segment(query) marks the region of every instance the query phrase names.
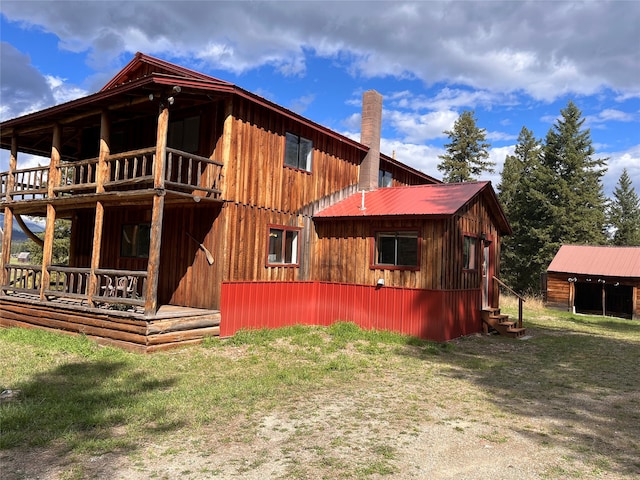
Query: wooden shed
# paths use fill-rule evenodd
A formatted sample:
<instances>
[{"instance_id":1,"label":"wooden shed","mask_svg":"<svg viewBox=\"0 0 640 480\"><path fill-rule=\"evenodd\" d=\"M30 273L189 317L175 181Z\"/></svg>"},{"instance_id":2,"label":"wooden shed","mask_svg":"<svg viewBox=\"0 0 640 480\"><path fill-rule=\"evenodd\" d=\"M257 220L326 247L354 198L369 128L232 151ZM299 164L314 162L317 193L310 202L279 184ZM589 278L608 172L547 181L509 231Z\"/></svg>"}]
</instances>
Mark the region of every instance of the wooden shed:
<instances>
[{"instance_id":1,"label":"wooden shed","mask_svg":"<svg viewBox=\"0 0 640 480\"><path fill-rule=\"evenodd\" d=\"M640 319L640 247L589 246L563 245L559 250L547 270L546 302L548 306L580 313L614 316L625 318Z\"/></svg>"},{"instance_id":2,"label":"wooden shed","mask_svg":"<svg viewBox=\"0 0 640 480\"><path fill-rule=\"evenodd\" d=\"M240 328L272 327L293 323L328 323L339 320L354 321L368 328L391 329L441 341L482 330L480 317L483 307L497 308L500 238L511 231L489 183L449 185L379 152L383 96L371 90L363 95L361 142L357 142L233 84L140 53L98 93L0 123L0 147L10 150L10 170L0 173L0 207L5 215L0 263L0 325L57 329L86 335L143 352L199 341L207 335L231 335ZM42 245L42 262L36 265L10 263L12 224L23 224L21 216L40 216L46 225L43 239L29 235ZM56 227L61 220L71 225L68 261L58 265L52 256ZM49 166L22 166L18 154L34 154L50 158ZM367 214L361 218L332 211L364 200Z\"/></svg>"}]
</instances>

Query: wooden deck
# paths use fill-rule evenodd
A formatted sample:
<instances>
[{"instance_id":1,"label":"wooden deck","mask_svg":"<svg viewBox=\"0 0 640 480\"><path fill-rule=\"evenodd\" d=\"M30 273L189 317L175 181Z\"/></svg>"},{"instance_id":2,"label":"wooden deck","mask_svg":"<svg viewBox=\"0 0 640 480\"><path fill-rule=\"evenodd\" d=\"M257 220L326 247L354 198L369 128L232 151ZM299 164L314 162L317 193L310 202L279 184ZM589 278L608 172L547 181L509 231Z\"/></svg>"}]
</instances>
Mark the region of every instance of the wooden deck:
<instances>
[{"instance_id":1,"label":"wooden deck","mask_svg":"<svg viewBox=\"0 0 640 480\"><path fill-rule=\"evenodd\" d=\"M219 336L220 328L220 311L169 305L163 305L153 317L145 317L139 308L126 311L113 310L105 308L89 308L74 300L66 299L43 301L32 295L23 294L19 296L0 296L0 327L12 327L35 328L72 334L83 334L101 344L116 346L126 350L141 353L147 353L201 342L206 337Z\"/></svg>"}]
</instances>

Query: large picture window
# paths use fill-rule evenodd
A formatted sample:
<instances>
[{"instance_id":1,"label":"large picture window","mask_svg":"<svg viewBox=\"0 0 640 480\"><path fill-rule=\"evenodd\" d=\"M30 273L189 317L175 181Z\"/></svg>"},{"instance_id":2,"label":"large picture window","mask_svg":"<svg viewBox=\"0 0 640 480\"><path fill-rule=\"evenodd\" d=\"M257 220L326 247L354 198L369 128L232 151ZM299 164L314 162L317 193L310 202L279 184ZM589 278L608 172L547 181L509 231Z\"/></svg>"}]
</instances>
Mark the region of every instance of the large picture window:
<instances>
[{"instance_id":1,"label":"large picture window","mask_svg":"<svg viewBox=\"0 0 640 480\"><path fill-rule=\"evenodd\" d=\"M284 161L285 165L295 168L307 171L311 171L313 148L313 144L311 140L286 132L286 138L285 159Z\"/></svg>"},{"instance_id":2,"label":"large picture window","mask_svg":"<svg viewBox=\"0 0 640 480\"><path fill-rule=\"evenodd\" d=\"M268 250L267 265L298 265L298 245L299 228L276 226L269 226Z\"/></svg>"},{"instance_id":3,"label":"large picture window","mask_svg":"<svg viewBox=\"0 0 640 480\"><path fill-rule=\"evenodd\" d=\"M379 266L414 268L419 267L419 237L417 231L394 231L392 232L377 232L375 235L375 258L374 265Z\"/></svg>"},{"instance_id":4,"label":"large picture window","mask_svg":"<svg viewBox=\"0 0 640 480\"><path fill-rule=\"evenodd\" d=\"M126 224L122 226L120 253L121 257L148 258L149 254L150 236L150 224Z\"/></svg>"},{"instance_id":5,"label":"large picture window","mask_svg":"<svg viewBox=\"0 0 640 480\"><path fill-rule=\"evenodd\" d=\"M477 270L477 238L473 236L465 235L463 238L463 269L470 270Z\"/></svg>"}]
</instances>

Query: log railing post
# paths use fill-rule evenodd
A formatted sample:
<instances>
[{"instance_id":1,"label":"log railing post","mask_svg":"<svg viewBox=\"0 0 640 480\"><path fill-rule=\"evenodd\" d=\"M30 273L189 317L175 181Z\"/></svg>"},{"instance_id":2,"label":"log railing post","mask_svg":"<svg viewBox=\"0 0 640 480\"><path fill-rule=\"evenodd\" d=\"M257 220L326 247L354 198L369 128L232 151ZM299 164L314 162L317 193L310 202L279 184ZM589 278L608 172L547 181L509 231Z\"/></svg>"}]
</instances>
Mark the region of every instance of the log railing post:
<instances>
[{"instance_id":1,"label":"log railing post","mask_svg":"<svg viewBox=\"0 0 640 480\"><path fill-rule=\"evenodd\" d=\"M88 289L88 302L91 307L95 307L93 297L99 294L99 279L96 272L100 265L104 214L104 207L102 201L97 201L96 204L91 262ZM104 193L104 182L106 181L108 173L107 158L110 153L110 124L107 112L103 111L101 117L101 123L99 153L96 175L96 194Z\"/></svg>"},{"instance_id":2,"label":"log railing post","mask_svg":"<svg viewBox=\"0 0 640 480\"><path fill-rule=\"evenodd\" d=\"M10 264L11 256L11 247L13 224L13 211L10 207L5 207L4 212L4 218L2 242L2 254L0 257L0 285L8 285L11 279L9 277L10 275L6 267ZM16 134L12 138L9 168L9 172L7 180L5 201L11 202L12 198L15 181L15 172L17 165L17 150L18 140Z\"/></svg>"},{"instance_id":3,"label":"log railing post","mask_svg":"<svg viewBox=\"0 0 640 480\"><path fill-rule=\"evenodd\" d=\"M157 290L159 275L162 230L165 193L164 188L164 171L166 160L166 148L168 128L169 112L167 106L162 106L158 117L156 151L154 165L154 187L156 194L153 198L150 237L149 256L147 270L147 277L145 297L145 316L152 316L156 313L158 306Z\"/></svg>"},{"instance_id":4,"label":"log railing post","mask_svg":"<svg viewBox=\"0 0 640 480\"><path fill-rule=\"evenodd\" d=\"M50 279L49 268L52 262L52 255L55 233L56 211L52 204L47 204L47 211L45 233L43 247L42 272L40 294L40 300L45 300L45 290L48 290ZM53 128L53 135L52 148L47 189L47 194L49 199L54 198L54 190L57 185L58 173L58 167L60 162L61 136L61 125L55 124Z\"/></svg>"}]
</instances>

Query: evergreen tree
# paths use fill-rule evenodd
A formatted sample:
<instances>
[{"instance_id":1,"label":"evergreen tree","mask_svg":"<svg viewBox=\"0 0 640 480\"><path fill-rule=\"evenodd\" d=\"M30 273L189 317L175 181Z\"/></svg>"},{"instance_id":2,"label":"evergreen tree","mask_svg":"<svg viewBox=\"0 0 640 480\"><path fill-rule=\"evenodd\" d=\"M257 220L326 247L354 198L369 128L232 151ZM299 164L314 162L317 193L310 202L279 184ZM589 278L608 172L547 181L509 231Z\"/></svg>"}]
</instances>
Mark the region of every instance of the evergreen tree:
<instances>
[{"instance_id":1,"label":"evergreen tree","mask_svg":"<svg viewBox=\"0 0 640 480\"><path fill-rule=\"evenodd\" d=\"M566 108L561 111L561 116L549 131L542 146L536 141L531 132L524 128L521 132L515 155L506 158L500 188L500 194L514 232L512 236L505 239L502 269L506 278L515 289L521 291L539 291L541 276L562 244L603 244L605 240L605 200L602 183L605 160L595 159L589 129L583 129L584 120L580 110L570 101Z\"/></svg>"},{"instance_id":2,"label":"evergreen tree","mask_svg":"<svg viewBox=\"0 0 640 480\"><path fill-rule=\"evenodd\" d=\"M589 129L582 129L584 122L581 112L571 100L565 109L561 110L561 117L549 131L546 138L543 156L543 165L549 169L552 178L541 178L544 183L541 187L551 203L554 221L550 227L550 239L559 245L563 243L576 244L603 244L605 240L605 210L606 200L603 193L602 178L606 170L605 166L606 160L593 158L594 152Z\"/></svg>"},{"instance_id":3,"label":"evergreen tree","mask_svg":"<svg viewBox=\"0 0 640 480\"><path fill-rule=\"evenodd\" d=\"M499 199L513 230L513 234L504 238L501 247L501 275L508 284L520 291L528 290L536 274L531 272L532 264L530 258L536 252L529 252L531 245L541 243L532 241L527 210L530 206L530 197L535 194L529 179L532 173L540 169L541 142L534 137L533 132L523 127L519 135L514 154L506 157L498 190Z\"/></svg>"},{"instance_id":4,"label":"evergreen tree","mask_svg":"<svg viewBox=\"0 0 640 480\"><path fill-rule=\"evenodd\" d=\"M442 161L436 168L444 173L444 182L462 182L474 180L484 171L493 172L494 162L488 160L489 156L488 149L491 145L486 142L486 130L477 127L473 111L464 111L455 122L452 130L443 132L449 137L451 143L445 144L446 154L439 156Z\"/></svg>"},{"instance_id":5,"label":"evergreen tree","mask_svg":"<svg viewBox=\"0 0 640 480\"><path fill-rule=\"evenodd\" d=\"M640 246L640 199L636 193L626 169L624 169L622 174L614 191L613 198L608 212L609 222L611 226L615 228L612 241L613 245L624 246Z\"/></svg>"}]
</instances>

